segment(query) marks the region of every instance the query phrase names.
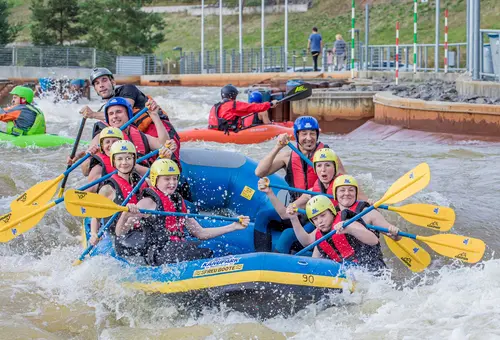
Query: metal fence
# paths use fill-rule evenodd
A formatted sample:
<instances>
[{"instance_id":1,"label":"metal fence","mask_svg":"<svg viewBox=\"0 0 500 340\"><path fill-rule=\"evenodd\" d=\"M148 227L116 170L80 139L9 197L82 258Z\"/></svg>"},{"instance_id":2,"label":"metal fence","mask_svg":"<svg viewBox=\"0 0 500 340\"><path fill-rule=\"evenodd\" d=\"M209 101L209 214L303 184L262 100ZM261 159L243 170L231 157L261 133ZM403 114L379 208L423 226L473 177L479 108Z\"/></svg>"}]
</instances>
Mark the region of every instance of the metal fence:
<instances>
[{"instance_id":1,"label":"metal fence","mask_svg":"<svg viewBox=\"0 0 500 340\"><path fill-rule=\"evenodd\" d=\"M485 30L480 30L480 44L483 48L480 49L480 75L481 79L489 80L493 80L500 81L500 40L499 38L500 34L500 30Z\"/></svg>"},{"instance_id":2,"label":"metal fence","mask_svg":"<svg viewBox=\"0 0 500 340\"><path fill-rule=\"evenodd\" d=\"M117 69L117 55L92 48L69 46L44 46L42 47L22 47L0 48L0 66L40 67L87 68L92 68L97 66L109 68L114 73ZM142 69L144 74L163 74L163 59L157 56L148 54L137 56L143 59L143 64Z\"/></svg>"}]
</instances>

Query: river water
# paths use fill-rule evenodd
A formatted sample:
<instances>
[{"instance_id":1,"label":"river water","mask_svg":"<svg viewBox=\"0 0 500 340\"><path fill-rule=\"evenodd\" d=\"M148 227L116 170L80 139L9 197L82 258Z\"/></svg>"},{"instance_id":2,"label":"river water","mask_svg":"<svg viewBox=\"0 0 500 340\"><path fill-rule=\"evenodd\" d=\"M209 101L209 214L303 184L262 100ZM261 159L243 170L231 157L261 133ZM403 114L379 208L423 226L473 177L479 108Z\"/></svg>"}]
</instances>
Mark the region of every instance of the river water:
<instances>
[{"instance_id":1,"label":"river water","mask_svg":"<svg viewBox=\"0 0 500 340\"><path fill-rule=\"evenodd\" d=\"M391 274L381 278L374 278L362 272L355 273L358 283L356 292L332 297L338 306L325 309L315 304L291 317L281 317L260 321L230 310L225 306L215 309L206 309L200 316L175 308L164 298L126 290L116 282L126 274L112 259L92 258L76 268L70 265L82 250L79 243L80 221L66 213L62 205L51 209L40 224L24 235L0 246L0 339L158 339L305 339L320 338L355 339L500 339L500 262L497 251L500 247L496 218L500 209L500 149L498 144L475 141L445 141L415 135L384 139L367 127L364 132L345 136L322 135L321 139L337 151L349 172L357 177L370 198L379 198L396 179L422 161L430 165L432 177L430 185L404 203L428 203L454 207L458 220L451 232L483 239L488 244L484 261L475 265L465 265L433 253L428 247L434 262L423 274L413 274L385 250ZM17 194L41 181L54 178L65 170L64 161L71 148L47 149L20 149L0 144L0 213L8 212L10 203ZM212 88L145 88L168 112L178 130L204 126L210 106L218 100L218 89ZM83 104L53 104L47 99L38 103L47 116L48 131L69 136L75 136L80 120L78 112ZM185 147L214 148L240 152L257 159L265 155L275 142L271 141L259 145L241 146L210 143L184 143ZM403 230L429 236L433 231L410 225L392 213L384 215ZM77 169L70 177L67 187L77 187L85 182ZM88 122L84 137L89 138L92 125ZM101 103L92 100L90 107L98 108Z\"/></svg>"}]
</instances>

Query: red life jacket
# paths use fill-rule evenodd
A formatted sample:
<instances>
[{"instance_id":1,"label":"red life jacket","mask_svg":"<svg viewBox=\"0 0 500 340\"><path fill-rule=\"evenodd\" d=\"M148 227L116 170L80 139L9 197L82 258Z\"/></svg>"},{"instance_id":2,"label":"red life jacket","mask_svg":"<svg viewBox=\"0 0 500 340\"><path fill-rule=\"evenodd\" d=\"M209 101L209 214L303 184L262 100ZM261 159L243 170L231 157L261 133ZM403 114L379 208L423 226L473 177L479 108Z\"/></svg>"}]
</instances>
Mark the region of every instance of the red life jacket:
<instances>
[{"instance_id":1,"label":"red life jacket","mask_svg":"<svg viewBox=\"0 0 500 340\"><path fill-rule=\"evenodd\" d=\"M328 187L326 191L326 193L324 187L318 178L312 187L312 191L330 195L334 196L333 189L333 185L335 178L336 178L342 174L339 174L333 178ZM330 198L335 207L336 206L338 205L338 201L336 199Z\"/></svg>"},{"instance_id":2,"label":"red life jacket","mask_svg":"<svg viewBox=\"0 0 500 340\"><path fill-rule=\"evenodd\" d=\"M296 153L292 151L290 157L286 171L285 180L289 186L300 189L306 190L310 188L318 179L318 178L313 168L300 158ZM317 144L315 149L310 153L309 158L311 162L315 151L322 148L327 147L321 142ZM295 193L291 193L292 198L295 199L301 194Z\"/></svg>"},{"instance_id":3,"label":"red life jacket","mask_svg":"<svg viewBox=\"0 0 500 340\"><path fill-rule=\"evenodd\" d=\"M339 234L335 233L330 239L327 239L318 245L318 250L329 258L337 262L341 262L345 260L349 260L354 262L358 262L354 247L357 246L353 243L358 242L354 237L350 237L351 241L350 243L346 234ZM366 206L365 202L358 201L348 209L356 213L362 212L357 207L364 209ZM342 214L340 212L336 215L332 226L333 226L340 222L342 218ZM317 240L324 236L322 232L317 228L315 236L316 240Z\"/></svg>"},{"instance_id":4,"label":"red life jacket","mask_svg":"<svg viewBox=\"0 0 500 340\"><path fill-rule=\"evenodd\" d=\"M168 241L172 241L177 242L186 240L184 231L185 221L185 217L167 216L156 215L152 223L153 231L152 237L154 242L167 235ZM150 187L143 192L143 197L150 197L156 204L156 210L158 211L187 213L187 209L184 201L181 196L177 193L170 195L166 195L155 187ZM156 226L164 226L165 230L154 230ZM174 200L181 203L179 204L175 205ZM166 235L164 234L166 229Z\"/></svg>"},{"instance_id":5,"label":"red life jacket","mask_svg":"<svg viewBox=\"0 0 500 340\"><path fill-rule=\"evenodd\" d=\"M178 165L181 170L180 159L180 150L181 146L180 137L175 130L170 122L167 116L167 120L162 119L162 122L166 129L170 139L171 139L176 143L177 147L176 151L175 151L172 159L177 162ZM145 132L145 134L149 135L153 137L158 137L158 133L155 125L154 124L150 124Z\"/></svg>"},{"instance_id":6,"label":"red life jacket","mask_svg":"<svg viewBox=\"0 0 500 340\"><path fill-rule=\"evenodd\" d=\"M91 157L90 169L99 164L102 168L101 177L102 177L116 170L111 164L111 160L110 157L102 153L98 153L94 155Z\"/></svg>"},{"instance_id":7,"label":"red life jacket","mask_svg":"<svg viewBox=\"0 0 500 340\"><path fill-rule=\"evenodd\" d=\"M130 125L127 133L122 131L125 140L131 141L134 145L136 149L137 155L137 159L151 152L151 149L149 143L145 134L139 130L136 126ZM150 159L143 162L140 164L149 167L154 160L154 159L150 158Z\"/></svg>"},{"instance_id":8,"label":"red life jacket","mask_svg":"<svg viewBox=\"0 0 500 340\"><path fill-rule=\"evenodd\" d=\"M134 171L131 175L132 183L130 183L123 178L116 174L110 177L105 183L111 185L116 192L116 196L114 202L121 205L125 199L130 193L135 185L139 182L140 176ZM132 196L128 203L138 204L138 197L142 190L146 189L148 186L145 181L141 186L137 193Z\"/></svg>"},{"instance_id":9,"label":"red life jacket","mask_svg":"<svg viewBox=\"0 0 500 340\"><path fill-rule=\"evenodd\" d=\"M241 116L241 121L242 129L248 128L253 126L262 125L263 123L263 121L259 119L258 113L252 113L252 114L242 117Z\"/></svg>"},{"instance_id":10,"label":"red life jacket","mask_svg":"<svg viewBox=\"0 0 500 340\"><path fill-rule=\"evenodd\" d=\"M267 110L271 107L269 102L259 103L249 103L233 100L227 100L218 103L213 106L209 114L208 124L208 128L223 131L227 134L231 131L237 132L242 126L241 118L254 112L262 112Z\"/></svg>"}]
</instances>

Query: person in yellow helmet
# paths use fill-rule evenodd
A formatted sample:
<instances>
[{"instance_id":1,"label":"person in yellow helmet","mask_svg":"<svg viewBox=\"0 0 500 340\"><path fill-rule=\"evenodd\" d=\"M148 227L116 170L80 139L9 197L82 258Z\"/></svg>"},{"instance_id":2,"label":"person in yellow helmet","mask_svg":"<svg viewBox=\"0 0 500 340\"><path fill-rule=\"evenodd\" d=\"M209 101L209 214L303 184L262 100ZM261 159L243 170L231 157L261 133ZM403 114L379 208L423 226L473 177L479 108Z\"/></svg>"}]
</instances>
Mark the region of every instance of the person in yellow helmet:
<instances>
[{"instance_id":1,"label":"person in yellow helmet","mask_svg":"<svg viewBox=\"0 0 500 340\"><path fill-rule=\"evenodd\" d=\"M168 263L192 260L211 257L213 252L207 248L198 248L196 243L185 239L186 235L185 228L196 238L204 240L214 238L233 231L245 229L249 222L249 216L239 216L241 223L235 222L226 226L215 228L204 228L193 218L153 215L148 217L138 212L139 209L143 209L173 212L187 212L186 204L177 189L179 183L180 171L176 163L169 159L157 159L151 167L150 178L151 186L142 192L143 198L137 203L128 204L129 212L123 213L117 223L116 232L117 236L130 237L134 232L133 228L139 224L143 230L148 233L144 244L136 255L142 256L148 265L156 266Z\"/></svg>"},{"instance_id":2,"label":"person in yellow helmet","mask_svg":"<svg viewBox=\"0 0 500 340\"><path fill-rule=\"evenodd\" d=\"M12 96L11 106L6 108L0 109L0 121L7 123L6 129L6 133L14 135L31 135L44 134L46 131L46 126L43 112L32 104L34 96L34 92L30 88L22 86L16 86L10 93Z\"/></svg>"},{"instance_id":3,"label":"person in yellow helmet","mask_svg":"<svg viewBox=\"0 0 500 340\"><path fill-rule=\"evenodd\" d=\"M332 237L320 243L313 251L313 256L328 258L338 262L347 261L352 261L365 266L372 270L377 270L385 267L381 251L378 232L367 229L364 223L386 227L391 232L387 235L397 241L401 239L398 235L399 229L386 221L378 211L374 210L367 214L361 219L343 228L344 222L370 206L367 202L357 200L358 183L353 176L343 175L336 179L334 185L334 192L339 204L336 208L330 199L322 195L315 196L306 203L306 212L308 219L315 225L316 230L309 233L304 230L298 219L296 211L292 206L287 207L287 212L290 216L294 231L302 245L306 246L321 238L333 229L337 231Z\"/></svg>"},{"instance_id":4,"label":"person in yellow helmet","mask_svg":"<svg viewBox=\"0 0 500 340\"><path fill-rule=\"evenodd\" d=\"M137 157L137 153L133 143L126 140L118 140L113 143L110 148L110 152L111 166L117 170L117 173L104 182L102 187L98 191L98 193L112 200L117 204L121 205L124 200L140 180L141 176L134 170ZM98 241L97 235L100 225L98 219L93 218L91 222L91 237L88 241L94 246ZM115 225L112 225L110 229L111 234L115 237L115 247L124 253L133 251L133 247L128 247L122 244L122 242L116 238ZM140 196L140 192L146 188L147 184L144 182L138 192L128 201L132 203L137 203Z\"/></svg>"}]
</instances>

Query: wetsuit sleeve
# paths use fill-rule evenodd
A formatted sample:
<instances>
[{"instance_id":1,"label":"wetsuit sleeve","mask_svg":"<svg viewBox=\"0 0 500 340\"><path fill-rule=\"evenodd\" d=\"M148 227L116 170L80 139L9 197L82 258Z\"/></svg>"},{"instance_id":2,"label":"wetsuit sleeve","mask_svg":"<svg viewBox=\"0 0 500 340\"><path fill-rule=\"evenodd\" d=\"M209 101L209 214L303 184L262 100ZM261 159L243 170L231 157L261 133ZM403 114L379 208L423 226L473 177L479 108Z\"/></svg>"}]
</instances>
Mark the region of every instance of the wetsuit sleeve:
<instances>
[{"instance_id":1,"label":"wetsuit sleeve","mask_svg":"<svg viewBox=\"0 0 500 340\"><path fill-rule=\"evenodd\" d=\"M237 102L236 107L237 108L233 109L233 113L238 116L244 116L253 113L266 111L270 109L271 105L269 102L261 103L251 103L253 104L242 102Z\"/></svg>"},{"instance_id":2,"label":"wetsuit sleeve","mask_svg":"<svg viewBox=\"0 0 500 340\"><path fill-rule=\"evenodd\" d=\"M1 109L0 112L0 121L5 122L13 121L17 119L20 116L21 112L22 111L11 107L9 108Z\"/></svg>"},{"instance_id":3,"label":"wetsuit sleeve","mask_svg":"<svg viewBox=\"0 0 500 340\"><path fill-rule=\"evenodd\" d=\"M132 99L134 102L134 107L143 109L148 98L134 85L128 85L130 84L121 86L116 90L115 95L120 97Z\"/></svg>"}]
</instances>

